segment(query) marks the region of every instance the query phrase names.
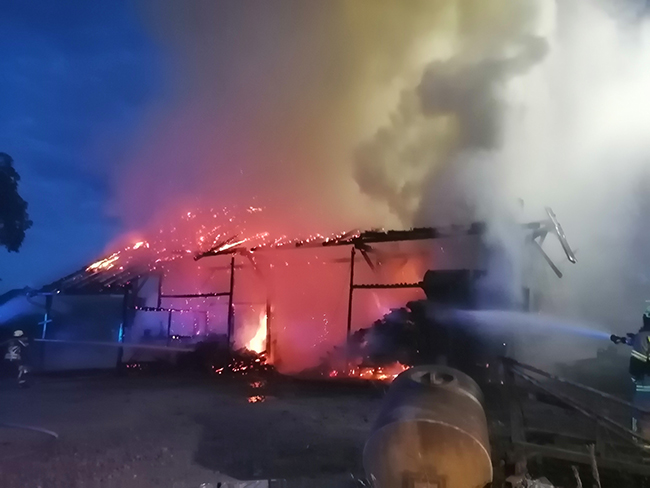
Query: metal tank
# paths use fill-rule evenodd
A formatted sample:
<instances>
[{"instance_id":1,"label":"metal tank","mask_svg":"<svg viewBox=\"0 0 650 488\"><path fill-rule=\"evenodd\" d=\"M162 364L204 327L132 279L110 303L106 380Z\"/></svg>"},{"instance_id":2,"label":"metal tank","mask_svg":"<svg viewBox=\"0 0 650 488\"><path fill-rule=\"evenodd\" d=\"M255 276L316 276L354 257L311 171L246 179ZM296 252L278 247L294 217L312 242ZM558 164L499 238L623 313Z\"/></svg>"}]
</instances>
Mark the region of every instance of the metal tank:
<instances>
[{"instance_id":1,"label":"metal tank","mask_svg":"<svg viewBox=\"0 0 650 488\"><path fill-rule=\"evenodd\" d=\"M408 370L398 376L390 387L376 423L364 449L363 462L367 476L375 488L482 488L492 480L492 469L486 416L482 404L482 394L477 384L468 376L454 369L442 366L420 366Z\"/></svg>"}]
</instances>

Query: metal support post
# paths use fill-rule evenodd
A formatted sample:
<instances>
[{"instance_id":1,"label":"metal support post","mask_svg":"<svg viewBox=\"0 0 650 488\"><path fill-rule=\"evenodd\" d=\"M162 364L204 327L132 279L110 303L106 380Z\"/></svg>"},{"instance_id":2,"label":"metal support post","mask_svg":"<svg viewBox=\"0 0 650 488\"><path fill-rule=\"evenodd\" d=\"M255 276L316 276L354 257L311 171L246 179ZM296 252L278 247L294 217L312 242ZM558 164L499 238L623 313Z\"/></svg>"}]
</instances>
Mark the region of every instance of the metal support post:
<instances>
[{"instance_id":1,"label":"metal support post","mask_svg":"<svg viewBox=\"0 0 650 488\"><path fill-rule=\"evenodd\" d=\"M171 310L169 310L168 315L167 334L167 345L170 345L171 339L171 333L172 319L172 315L173 311Z\"/></svg>"},{"instance_id":2,"label":"metal support post","mask_svg":"<svg viewBox=\"0 0 650 488\"><path fill-rule=\"evenodd\" d=\"M346 338L348 341L351 334L352 318L353 293L354 291L354 274L355 264L356 248L353 246L351 250L350 274L349 289L348 314L347 317L347 323Z\"/></svg>"},{"instance_id":3,"label":"metal support post","mask_svg":"<svg viewBox=\"0 0 650 488\"><path fill-rule=\"evenodd\" d=\"M162 306L162 296L163 278L164 276L162 272L158 274L158 289L157 304L157 308L161 308Z\"/></svg>"},{"instance_id":4,"label":"metal support post","mask_svg":"<svg viewBox=\"0 0 650 488\"><path fill-rule=\"evenodd\" d=\"M234 343L234 305L233 301L234 297L235 274L234 276L235 268L235 258L234 255L231 259L230 270L230 280L229 295L228 310L227 335L229 347L233 347Z\"/></svg>"},{"instance_id":5,"label":"metal support post","mask_svg":"<svg viewBox=\"0 0 650 488\"><path fill-rule=\"evenodd\" d=\"M271 330L272 318L272 309L270 301L267 298L266 307L266 348L265 346L266 352L266 357L269 362L272 358L272 334Z\"/></svg>"},{"instance_id":6,"label":"metal support post","mask_svg":"<svg viewBox=\"0 0 650 488\"><path fill-rule=\"evenodd\" d=\"M41 338L44 339L46 338L46 333L48 324L53 320L49 318L51 314L53 295L46 295L45 306L45 312L44 316L43 321L38 324L42 326L42 331Z\"/></svg>"},{"instance_id":7,"label":"metal support post","mask_svg":"<svg viewBox=\"0 0 650 488\"><path fill-rule=\"evenodd\" d=\"M41 339L45 339L48 324L52 322L51 315L53 296L54 295L50 294L45 296L45 311L43 321L38 323L42 326ZM42 372L44 370L45 360L45 344L41 344L39 355L39 368Z\"/></svg>"},{"instance_id":8,"label":"metal support post","mask_svg":"<svg viewBox=\"0 0 650 488\"><path fill-rule=\"evenodd\" d=\"M129 306L131 287L127 285L124 289L123 297L122 312L122 323L120 324L120 328L118 336L118 342L123 343L124 341L124 335L128 326L127 322L129 318ZM123 358L124 350L123 346L119 346L116 363L116 370L120 371L122 363Z\"/></svg>"}]
</instances>

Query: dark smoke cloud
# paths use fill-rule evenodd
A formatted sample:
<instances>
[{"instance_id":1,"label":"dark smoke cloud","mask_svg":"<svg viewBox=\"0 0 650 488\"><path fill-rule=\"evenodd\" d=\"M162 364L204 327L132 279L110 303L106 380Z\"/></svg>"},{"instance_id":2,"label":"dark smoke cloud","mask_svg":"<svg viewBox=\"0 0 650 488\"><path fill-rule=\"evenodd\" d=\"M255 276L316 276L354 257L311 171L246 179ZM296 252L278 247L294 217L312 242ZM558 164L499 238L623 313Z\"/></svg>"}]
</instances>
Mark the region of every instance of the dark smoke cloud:
<instances>
[{"instance_id":1,"label":"dark smoke cloud","mask_svg":"<svg viewBox=\"0 0 650 488\"><path fill-rule=\"evenodd\" d=\"M535 12L530 1L517 1L497 15L498 2L486 2L480 7L469 2L449 2L457 18L454 47L451 53L444 54L424 67L420 81L414 86L405 87L399 103L388 124L380 128L375 135L357 150L355 176L362 191L379 201L385 201L390 209L405 224L429 224L438 219L457 219L456 213L440 194L453 192L458 201L451 206L463 208L461 214L471 207L470 194L456 195L462 188L447 179L457 177L459 167L465 164L458 159L467 160L467 152L492 151L501 146L504 103L502 94L505 84L514 77L525 73L544 58L547 50L546 42L533 32ZM437 215L435 220L430 214L432 206ZM479 168L464 173L480 172Z\"/></svg>"},{"instance_id":2,"label":"dark smoke cloud","mask_svg":"<svg viewBox=\"0 0 650 488\"><path fill-rule=\"evenodd\" d=\"M435 62L428 66L418 88L424 114L430 117L446 115L454 115L457 120L459 135L458 143L461 149L487 150L499 147L501 139L500 124L502 120L503 101L499 95L499 88L513 76L525 73L528 69L542 60L547 50L546 42L542 39L532 36L521 41L520 52L509 58L482 59L475 62L464 63L462 59L455 58L445 62Z\"/></svg>"},{"instance_id":3,"label":"dark smoke cloud","mask_svg":"<svg viewBox=\"0 0 650 488\"><path fill-rule=\"evenodd\" d=\"M500 168L495 154L503 145L504 119L507 108L505 97L505 84L517 76L522 75L542 61L547 51L547 43L542 39L532 35L513 43L519 51L514 55L509 57L483 59L468 63L458 58L445 62L435 62L427 67L417 91L421 101L423 113L429 117L453 116L457 133L455 150L447 155L427 176L427 191L423 194L416 221L423 223L437 223L445 225L482 220L493 216L494 207L501 196L495 191L496 183L495 178Z\"/></svg>"}]
</instances>

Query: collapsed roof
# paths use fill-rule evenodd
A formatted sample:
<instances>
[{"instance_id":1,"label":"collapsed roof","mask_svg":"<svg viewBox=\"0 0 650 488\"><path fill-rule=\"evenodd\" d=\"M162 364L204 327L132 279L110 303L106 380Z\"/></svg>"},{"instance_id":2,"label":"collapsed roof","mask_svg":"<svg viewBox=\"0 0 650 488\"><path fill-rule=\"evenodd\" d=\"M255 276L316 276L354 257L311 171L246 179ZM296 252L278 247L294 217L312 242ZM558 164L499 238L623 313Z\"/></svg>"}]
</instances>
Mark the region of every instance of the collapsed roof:
<instances>
[{"instance_id":1,"label":"collapsed roof","mask_svg":"<svg viewBox=\"0 0 650 488\"><path fill-rule=\"evenodd\" d=\"M30 294L123 294L124 290L140 277L157 272L164 272L166 264L177 259L192 259L196 261L212 256L231 255L246 255L267 250L331 247L336 246L353 246L363 252L371 250L371 244L394 242L428 240L461 236L480 236L488 230L485 223L478 222L467 226L433 227L423 227L404 230L381 230L353 231L328 237L319 235L304 239L289 240L285 238L271 241L262 237L245 238L235 235L222 239L203 250L179 250L164 257L149 249L149 245L143 241L109 255L39 289ZM576 258L553 211L546 208L548 219L540 221L523 224L529 240L539 250L558 277L563 275L540 246L549 233L557 237L569 261L575 264Z\"/></svg>"}]
</instances>

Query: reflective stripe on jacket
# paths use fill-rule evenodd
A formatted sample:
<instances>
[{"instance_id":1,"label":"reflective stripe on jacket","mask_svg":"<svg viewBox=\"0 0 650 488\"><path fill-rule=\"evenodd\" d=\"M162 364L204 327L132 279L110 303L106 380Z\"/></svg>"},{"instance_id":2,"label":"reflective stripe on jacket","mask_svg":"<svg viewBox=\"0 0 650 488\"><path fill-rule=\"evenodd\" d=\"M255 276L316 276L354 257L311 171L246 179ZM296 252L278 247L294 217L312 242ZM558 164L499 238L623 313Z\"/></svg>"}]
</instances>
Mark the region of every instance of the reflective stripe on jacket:
<instances>
[{"instance_id":1,"label":"reflective stripe on jacket","mask_svg":"<svg viewBox=\"0 0 650 488\"><path fill-rule=\"evenodd\" d=\"M632 342L632 351L631 356L636 359L642 361L646 363L649 361L650 353L650 331L640 331L633 337Z\"/></svg>"}]
</instances>

